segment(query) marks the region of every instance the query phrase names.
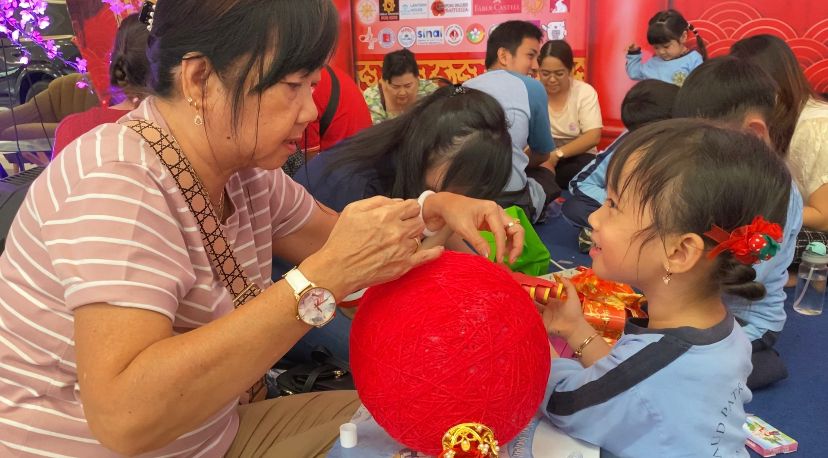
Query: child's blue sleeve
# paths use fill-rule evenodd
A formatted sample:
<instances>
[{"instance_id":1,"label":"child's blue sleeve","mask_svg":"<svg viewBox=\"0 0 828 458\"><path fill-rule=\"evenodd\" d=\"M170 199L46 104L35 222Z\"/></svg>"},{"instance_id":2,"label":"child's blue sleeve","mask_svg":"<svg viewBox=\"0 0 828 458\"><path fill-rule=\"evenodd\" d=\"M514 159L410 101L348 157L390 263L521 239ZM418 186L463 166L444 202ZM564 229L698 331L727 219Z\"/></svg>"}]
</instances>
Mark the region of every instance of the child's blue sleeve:
<instances>
[{"instance_id":1,"label":"child's blue sleeve","mask_svg":"<svg viewBox=\"0 0 828 458\"><path fill-rule=\"evenodd\" d=\"M631 54L629 52L626 56L626 70L629 77L634 80L642 80L647 78L643 71L642 58L642 54L639 52Z\"/></svg>"},{"instance_id":2,"label":"child's blue sleeve","mask_svg":"<svg viewBox=\"0 0 828 458\"><path fill-rule=\"evenodd\" d=\"M634 438L628 437L631 432L644 430L658 418L658 411L642 393L641 385L643 381L636 378L636 373L647 370L647 366L663 358L674 358L673 351L669 348L672 344L638 336L625 335L612 349L608 355L585 369L578 361L562 358L554 359L542 407L544 413L555 426L572 436L602 447L615 443L622 437L628 442L634 442Z\"/></svg>"},{"instance_id":3,"label":"child's blue sleeve","mask_svg":"<svg viewBox=\"0 0 828 458\"><path fill-rule=\"evenodd\" d=\"M689 63L689 67L687 70L688 75L697 67L703 63L703 57L696 51L692 51L689 56L690 60Z\"/></svg>"}]
</instances>

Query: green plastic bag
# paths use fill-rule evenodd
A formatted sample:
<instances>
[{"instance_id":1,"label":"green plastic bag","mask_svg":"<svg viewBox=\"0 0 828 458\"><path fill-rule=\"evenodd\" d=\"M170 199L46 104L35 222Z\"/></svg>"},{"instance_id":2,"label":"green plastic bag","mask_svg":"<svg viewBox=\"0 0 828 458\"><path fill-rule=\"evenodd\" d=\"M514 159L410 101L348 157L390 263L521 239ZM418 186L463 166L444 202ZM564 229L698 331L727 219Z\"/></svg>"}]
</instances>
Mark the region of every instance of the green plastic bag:
<instances>
[{"instance_id":1,"label":"green plastic bag","mask_svg":"<svg viewBox=\"0 0 828 458\"><path fill-rule=\"evenodd\" d=\"M513 219L519 220L525 231L525 238L523 252L513 264L507 263L511 270L529 275L536 276L547 274L550 262L550 253L538 235L525 213L523 209L517 206L513 206L505 209L506 213L510 215ZM493 234L486 231L481 231L481 235L487 240L490 246L490 259L494 260L496 255L496 251Z\"/></svg>"}]
</instances>

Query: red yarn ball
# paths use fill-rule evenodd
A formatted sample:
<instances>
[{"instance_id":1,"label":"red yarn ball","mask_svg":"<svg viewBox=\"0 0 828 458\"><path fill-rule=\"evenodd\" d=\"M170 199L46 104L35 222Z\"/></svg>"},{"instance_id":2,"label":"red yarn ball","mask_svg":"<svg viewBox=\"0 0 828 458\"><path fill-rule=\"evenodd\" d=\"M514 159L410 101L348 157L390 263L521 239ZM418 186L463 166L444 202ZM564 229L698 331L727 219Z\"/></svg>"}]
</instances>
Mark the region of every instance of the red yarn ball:
<instances>
[{"instance_id":1,"label":"red yarn ball","mask_svg":"<svg viewBox=\"0 0 828 458\"><path fill-rule=\"evenodd\" d=\"M529 423L542 401L550 368L549 342L541 317L528 295L506 271L482 257L446 251L438 260L413 270L399 280L370 288L364 295L353 321L350 338L351 367L359 396L376 421L392 437L409 448L433 455L440 454L442 437L451 428L461 423L481 423L491 428L500 444L508 443Z\"/></svg>"}]
</instances>

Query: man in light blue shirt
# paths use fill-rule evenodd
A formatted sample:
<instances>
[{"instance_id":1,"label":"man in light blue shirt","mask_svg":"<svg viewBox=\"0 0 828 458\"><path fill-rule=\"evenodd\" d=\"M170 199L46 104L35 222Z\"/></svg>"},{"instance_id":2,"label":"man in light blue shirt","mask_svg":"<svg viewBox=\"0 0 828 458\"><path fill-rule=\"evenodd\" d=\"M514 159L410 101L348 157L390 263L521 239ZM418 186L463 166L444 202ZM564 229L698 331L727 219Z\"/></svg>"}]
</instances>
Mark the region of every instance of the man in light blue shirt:
<instances>
[{"instance_id":1,"label":"man in light blue shirt","mask_svg":"<svg viewBox=\"0 0 828 458\"><path fill-rule=\"evenodd\" d=\"M768 132L768 122L774 109L777 98L778 87L768 75L752 63L728 55L708 60L697 68L688 78L678 94L673 111L674 117L702 117L751 130L773 147ZM788 278L787 268L793 260L797 235L802 225L803 199L796 186L792 184L783 239L778 253L770 260L755 265L756 281L764 285L767 293L762 300L752 301L725 296L724 301L739 322L752 343L753 355L753 370L746 384L752 391L787 377L785 365L773 346L786 321L784 306L786 295L783 288Z\"/></svg>"},{"instance_id":2,"label":"man in light blue shirt","mask_svg":"<svg viewBox=\"0 0 828 458\"><path fill-rule=\"evenodd\" d=\"M551 134L546 93L541 83L527 75L537 71L538 67L537 57L539 53L542 33L538 27L526 21L508 21L499 25L491 34L487 43L486 64L487 72L464 83L468 87L480 90L494 97L503 106L512 140L512 173L503 194L496 200L503 206L517 205L522 207L533 221L538 221L546 204L560 195L561 190L555 182L554 173L538 166L547 160L555 147Z\"/></svg>"}]
</instances>

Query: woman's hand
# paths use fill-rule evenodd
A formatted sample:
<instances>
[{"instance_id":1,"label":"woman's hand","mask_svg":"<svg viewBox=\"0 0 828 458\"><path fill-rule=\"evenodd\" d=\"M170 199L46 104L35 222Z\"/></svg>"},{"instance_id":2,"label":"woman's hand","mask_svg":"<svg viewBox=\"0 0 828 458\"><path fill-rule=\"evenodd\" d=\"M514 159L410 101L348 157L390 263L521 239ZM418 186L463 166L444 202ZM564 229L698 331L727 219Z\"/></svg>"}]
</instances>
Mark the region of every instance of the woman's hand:
<instances>
[{"instance_id":1,"label":"woman's hand","mask_svg":"<svg viewBox=\"0 0 828 458\"><path fill-rule=\"evenodd\" d=\"M567 340L584 324L588 324L585 319L583 314L582 307L576 288L568 279L561 279L566 288L567 299L564 301L552 298L549 301L546 305L538 304L538 308L542 312L544 324L548 333L557 335Z\"/></svg>"},{"instance_id":2,"label":"woman's hand","mask_svg":"<svg viewBox=\"0 0 828 458\"><path fill-rule=\"evenodd\" d=\"M442 253L443 247L418 250L424 225L419 217L420 211L418 203L413 200L404 201L379 196L350 204L342 212L327 241L321 249L303 261L299 268L309 280L332 291L337 300L363 288L395 279L417 266L435 259Z\"/></svg>"},{"instance_id":3,"label":"woman's hand","mask_svg":"<svg viewBox=\"0 0 828 458\"><path fill-rule=\"evenodd\" d=\"M424 201L423 218L429 229L438 230L446 225L470 244L481 255L488 257L490 248L488 242L480 235L479 231L483 230L491 232L495 237L496 261L501 263L504 259L504 253L508 253L508 259L512 264L519 257L523 249L525 234L524 230L519 221L513 219L495 202L469 198L464 196L446 192L440 192L429 197Z\"/></svg>"},{"instance_id":4,"label":"woman's hand","mask_svg":"<svg viewBox=\"0 0 828 458\"><path fill-rule=\"evenodd\" d=\"M626 48L627 53L635 53L640 51L640 47L634 42L629 45L628 44L627 50Z\"/></svg>"}]
</instances>

